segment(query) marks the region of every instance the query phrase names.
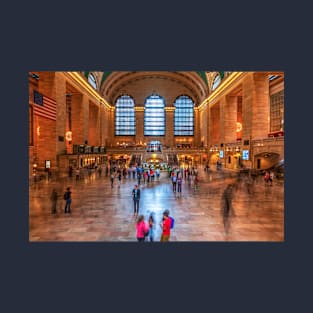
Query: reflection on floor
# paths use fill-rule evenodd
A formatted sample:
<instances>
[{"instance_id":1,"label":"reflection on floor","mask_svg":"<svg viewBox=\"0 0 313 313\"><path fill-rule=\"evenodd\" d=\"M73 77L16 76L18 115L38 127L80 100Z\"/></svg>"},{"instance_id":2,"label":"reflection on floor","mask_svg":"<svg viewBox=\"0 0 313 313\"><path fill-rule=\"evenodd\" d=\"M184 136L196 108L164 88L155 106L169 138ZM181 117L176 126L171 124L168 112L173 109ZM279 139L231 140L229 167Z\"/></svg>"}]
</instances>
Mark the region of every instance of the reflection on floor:
<instances>
[{"instance_id":1,"label":"reflection on floor","mask_svg":"<svg viewBox=\"0 0 313 313\"><path fill-rule=\"evenodd\" d=\"M181 198L173 193L171 183L166 172L162 172L160 180L140 185L141 191L140 214L144 214L147 220L150 212L155 212L156 221L154 236L155 241L159 241L161 234L160 223L164 209L169 209L171 214L175 219L175 226L171 234L170 241L197 242L202 241L284 241L284 187L283 183L275 181L272 186L264 186L261 176L254 184L249 194L245 184L238 185L233 197L233 207L235 215L229 218L230 228L228 233L225 232L221 210L221 203L222 194L228 183L235 181L236 172L226 171L212 171L208 173L199 168L199 189L195 190L187 181L183 182ZM116 180L112 189L109 177L100 177L93 174L89 177L76 181L74 177L59 181L42 181L29 185L29 238L30 242L41 241L127 241L136 242L135 224L136 220L133 215L133 202L131 196L131 192L136 180L131 178L123 179L119 188ZM72 214L64 214L64 206L63 193L68 185L72 190ZM57 214L51 215L50 193L54 187L58 192Z\"/></svg>"}]
</instances>

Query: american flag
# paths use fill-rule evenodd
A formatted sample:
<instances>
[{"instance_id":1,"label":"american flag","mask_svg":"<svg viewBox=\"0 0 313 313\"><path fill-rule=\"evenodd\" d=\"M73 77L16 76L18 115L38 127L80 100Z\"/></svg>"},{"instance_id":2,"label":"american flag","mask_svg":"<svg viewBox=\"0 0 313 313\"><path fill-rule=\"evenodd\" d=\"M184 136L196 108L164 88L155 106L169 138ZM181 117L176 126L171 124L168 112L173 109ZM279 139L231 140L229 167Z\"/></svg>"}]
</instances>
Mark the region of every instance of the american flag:
<instances>
[{"instance_id":1,"label":"american flag","mask_svg":"<svg viewBox=\"0 0 313 313\"><path fill-rule=\"evenodd\" d=\"M34 107L33 105L34 110L34 114L37 115L53 120L56 120L56 101L48 97L47 97L40 93L34 90Z\"/></svg>"}]
</instances>

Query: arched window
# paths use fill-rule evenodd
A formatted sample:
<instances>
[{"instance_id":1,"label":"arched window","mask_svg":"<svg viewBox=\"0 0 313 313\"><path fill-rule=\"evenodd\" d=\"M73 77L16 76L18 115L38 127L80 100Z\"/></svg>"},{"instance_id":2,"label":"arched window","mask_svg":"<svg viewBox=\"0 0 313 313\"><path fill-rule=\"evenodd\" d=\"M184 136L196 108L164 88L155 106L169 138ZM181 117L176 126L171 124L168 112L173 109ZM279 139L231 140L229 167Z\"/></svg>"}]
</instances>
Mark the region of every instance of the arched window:
<instances>
[{"instance_id":1,"label":"arched window","mask_svg":"<svg viewBox=\"0 0 313 313\"><path fill-rule=\"evenodd\" d=\"M174 117L174 135L177 136L193 136L194 134L194 104L191 98L187 96L180 96L175 100L174 104L175 108Z\"/></svg>"},{"instance_id":2,"label":"arched window","mask_svg":"<svg viewBox=\"0 0 313 313\"><path fill-rule=\"evenodd\" d=\"M157 95L152 95L147 98L145 102L144 119L144 136L165 136L165 104L164 100L161 96Z\"/></svg>"},{"instance_id":3,"label":"arched window","mask_svg":"<svg viewBox=\"0 0 313 313\"><path fill-rule=\"evenodd\" d=\"M212 85L211 90L213 91L217 88L221 81L221 77L220 74L217 74L214 79Z\"/></svg>"},{"instance_id":4,"label":"arched window","mask_svg":"<svg viewBox=\"0 0 313 313\"><path fill-rule=\"evenodd\" d=\"M91 86L95 89L97 89L97 85L96 80L93 74L91 73L89 73L88 77L88 81Z\"/></svg>"},{"instance_id":5,"label":"arched window","mask_svg":"<svg viewBox=\"0 0 313 313\"><path fill-rule=\"evenodd\" d=\"M132 136L136 134L136 125L134 104L134 100L128 95L122 95L117 99L115 109L116 107L115 114L115 135L118 136L125 136L130 135Z\"/></svg>"}]
</instances>

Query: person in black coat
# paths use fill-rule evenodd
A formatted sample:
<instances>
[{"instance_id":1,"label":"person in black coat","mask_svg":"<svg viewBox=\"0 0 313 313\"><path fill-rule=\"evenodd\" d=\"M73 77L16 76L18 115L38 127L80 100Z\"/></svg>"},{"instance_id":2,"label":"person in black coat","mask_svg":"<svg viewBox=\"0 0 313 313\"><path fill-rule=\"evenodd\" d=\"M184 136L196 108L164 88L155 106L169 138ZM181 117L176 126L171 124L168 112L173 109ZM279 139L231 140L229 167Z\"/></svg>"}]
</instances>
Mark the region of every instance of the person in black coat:
<instances>
[{"instance_id":1,"label":"person in black coat","mask_svg":"<svg viewBox=\"0 0 313 313\"><path fill-rule=\"evenodd\" d=\"M133 190L132 191L132 196L134 203L134 215L138 215L139 211L140 192L140 188L139 190L138 185L135 185Z\"/></svg>"},{"instance_id":2,"label":"person in black coat","mask_svg":"<svg viewBox=\"0 0 313 313\"><path fill-rule=\"evenodd\" d=\"M66 191L64 195L65 204L64 211L65 215L67 213L71 213L71 204L72 200L70 187L67 187Z\"/></svg>"}]
</instances>

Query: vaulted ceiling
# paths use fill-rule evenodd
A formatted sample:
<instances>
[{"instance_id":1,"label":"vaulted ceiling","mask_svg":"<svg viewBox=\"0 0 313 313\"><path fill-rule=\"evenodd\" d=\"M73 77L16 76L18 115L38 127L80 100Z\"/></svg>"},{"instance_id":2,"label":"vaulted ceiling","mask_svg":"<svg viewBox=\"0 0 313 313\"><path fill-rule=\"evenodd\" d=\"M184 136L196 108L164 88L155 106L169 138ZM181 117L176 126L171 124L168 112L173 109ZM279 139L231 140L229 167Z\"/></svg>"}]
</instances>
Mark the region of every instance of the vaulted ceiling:
<instances>
[{"instance_id":1,"label":"vaulted ceiling","mask_svg":"<svg viewBox=\"0 0 313 313\"><path fill-rule=\"evenodd\" d=\"M164 98L166 105L172 105L178 95L189 95L197 106L209 95L209 89L207 79L206 72L179 71L175 72L159 71L134 71L130 72L122 71L117 71L115 72L93 72L97 77L99 89L99 93L111 104L115 104L117 98L122 94L129 94L134 98L136 105L144 105L146 97L152 94L159 94ZM87 77L89 72L85 72Z\"/></svg>"}]
</instances>

